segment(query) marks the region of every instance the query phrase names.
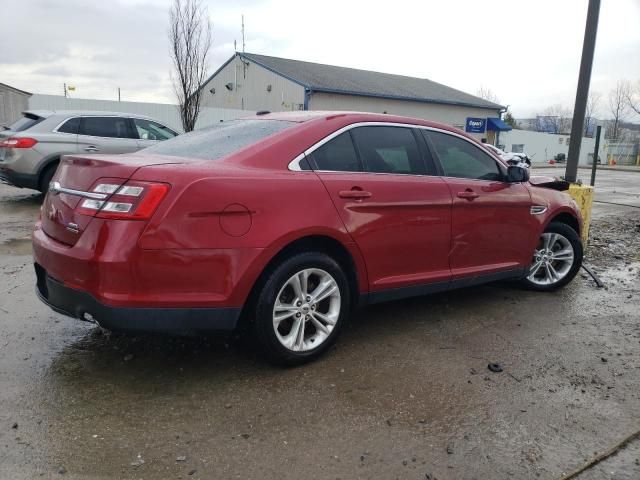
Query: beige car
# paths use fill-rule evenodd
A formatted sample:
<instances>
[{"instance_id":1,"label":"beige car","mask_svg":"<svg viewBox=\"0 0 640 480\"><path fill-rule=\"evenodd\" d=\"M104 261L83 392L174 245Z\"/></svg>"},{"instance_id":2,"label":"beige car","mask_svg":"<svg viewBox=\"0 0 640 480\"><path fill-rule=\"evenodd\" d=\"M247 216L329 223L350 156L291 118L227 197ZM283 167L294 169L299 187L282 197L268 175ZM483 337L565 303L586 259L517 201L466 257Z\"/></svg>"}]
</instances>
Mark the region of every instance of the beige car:
<instances>
[{"instance_id":1,"label":"beige car","mask_svg":"<svg viewBox=\"0 0 640 480\"><path fill-rule=\"evenodd\" d=\"M0 133L0 180L18 187L31 188L45 193L56 169L61 156L67 154L84 153L118 154L134 152L163 140L175 137L179 133L151 118L125 113L73 111L25 111L20 119Z\"/></svg>"}]
</instances>

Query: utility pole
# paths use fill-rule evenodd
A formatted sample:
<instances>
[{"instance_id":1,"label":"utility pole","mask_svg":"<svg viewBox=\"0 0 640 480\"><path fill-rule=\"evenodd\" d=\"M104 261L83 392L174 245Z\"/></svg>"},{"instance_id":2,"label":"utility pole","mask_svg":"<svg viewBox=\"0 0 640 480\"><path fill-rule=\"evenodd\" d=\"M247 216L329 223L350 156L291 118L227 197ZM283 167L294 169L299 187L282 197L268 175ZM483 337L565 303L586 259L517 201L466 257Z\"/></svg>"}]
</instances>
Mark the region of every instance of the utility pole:
<instances>
[{"instance_id":1,"label":"utility pole","mask_svg":"<svg viewBox=\"0 0 640 480\"><path fill-rule=\"evenodd\" d=\"M120 87L117 88L118 94L118 100L120 103L121 99L121 91Z\"/></svg>"},{"instance_id":2,"label":"utility pole","mask_svg":"<svg viewBox=\"0 0 640 480\"><path fill-rule=\"evenodd\" d=\"M242 13L241 18L241 22L242 42L242 52L244 56L245 50L245 33L244 20L244 16ZM243 79L246 79L246 63L244 59L245 58L241 59L241 60L243 67Z\"/></svg>"},{"instance_id":3,"label":"utility pole","mask_svg":"<svg viewBox=\"0 0 640 480\"><path fill-rule=\"evenodd\" d=\"M67 98L67 88L66 81L63 85L64 91L64 97Z\"/></svg>"},{"instance_id":4,"label":"utility pole","mask_svg":"<svg viewBox=\"0 0 640 480\"><path fill-rule=\"evenodd\" d=\"M245 52L245 35L244 20L244 16L242 13L241 17L241 21L242 39L242 49L243 55Z\"/></svg>"},{"instance_id":5,"label":"utility pole","mask_svg":"<svg viewBox=\"0 0 640 480\"><path fill-rule=\"evenodd\" d=\"M594 154L592 166L592 169L590 185L595 186L596 173L599 156L599 146L602 126L598 125L597 128L595 142Z\"/></svg>"},{"instance_id":6,"label":"utility pole","mask_svg":"<svg viewBox=\"0 0 640 480\"><path fill-rule=\"evenodd\" d=\"M568 156L565 174L565 180L572 182L576 182L582 137L592 68L599 16L600 4L600 0L589 0L582 54L575 105L574 107Z\"/></svg>"}]
</instances>

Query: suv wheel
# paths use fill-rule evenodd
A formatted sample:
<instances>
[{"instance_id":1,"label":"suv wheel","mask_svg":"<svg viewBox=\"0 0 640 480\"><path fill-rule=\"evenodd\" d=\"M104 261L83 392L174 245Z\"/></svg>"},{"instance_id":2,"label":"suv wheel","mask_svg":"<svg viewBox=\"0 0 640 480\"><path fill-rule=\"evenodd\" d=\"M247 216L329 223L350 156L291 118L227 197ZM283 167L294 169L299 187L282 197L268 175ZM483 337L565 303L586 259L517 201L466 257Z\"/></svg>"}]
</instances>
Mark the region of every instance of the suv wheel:
<instances>
[{"instance_id":1,"label":"suv wheel","mask_svg":"<svg viewBox=\"0 0 640 480\"><path fill-rule=\"evenodd\" d=\"M48 165L45 169L41 175L39 185L39 191L46 194L49 188L49 185L52 179L56 172L58 166L58 162Z\"/></svg>"},{"instance_id":2,"label":"suv wheel","mask_svg":"<svg viewBox=\"0 0 640 480\"><path fill-rule=\"evenodd\" d=\"M257 298L254 328L256 338L263 351L269 359L277 363L289 365L296 365L315 359L328 349L336 340L348 314L350 307L350 299L347 279L338 263L326 254L315 252L308 252L294 255L283 262L270 273Z\"/></svg>"},{"instance_id":3,"label":"suv wheel","mask_svg":"<svg viewBox=\"0 0 640 480\"><path fill-rule=\"evenodd\" d=\"M574 278L582 264L583 250L581 241L578 235L572 228L565 224L553 222L549 225L541 236L533 256L532 262L527 276L523 281L525 286L531 289L541 291L550 291L555 290L567 284Z\"/></svg>"}]
</instances>

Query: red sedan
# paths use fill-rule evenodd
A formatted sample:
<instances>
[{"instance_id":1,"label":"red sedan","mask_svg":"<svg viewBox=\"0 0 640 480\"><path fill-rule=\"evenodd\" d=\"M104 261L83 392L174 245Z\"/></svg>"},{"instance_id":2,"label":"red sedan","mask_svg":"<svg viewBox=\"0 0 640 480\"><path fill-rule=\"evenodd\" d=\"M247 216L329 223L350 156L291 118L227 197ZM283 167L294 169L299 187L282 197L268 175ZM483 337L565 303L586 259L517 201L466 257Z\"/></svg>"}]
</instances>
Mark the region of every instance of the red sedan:
<instances>
[{"instance_id":1,"label":"red sedan","mask_svg":"<svg viewBox=\"0 0 640 480\"><path fill-rule=\"evenodd\" d=\"M507 165L461 131L438 123L396 116L361 113L302 112L259 115L186 134L129 156L81 155L64 157L51 184L33 238L38 296L54 310L113 330L135 332L159 331L178 334L233 330L242 324L248 326L269 358L294 365L317 357L335 341L353 307L505 279L515 279L536 290L552 290L567 284L576 274L582 262L581 221L577 206L566 193L537 185L526 169Z\"/></svg>"}]
</instances>

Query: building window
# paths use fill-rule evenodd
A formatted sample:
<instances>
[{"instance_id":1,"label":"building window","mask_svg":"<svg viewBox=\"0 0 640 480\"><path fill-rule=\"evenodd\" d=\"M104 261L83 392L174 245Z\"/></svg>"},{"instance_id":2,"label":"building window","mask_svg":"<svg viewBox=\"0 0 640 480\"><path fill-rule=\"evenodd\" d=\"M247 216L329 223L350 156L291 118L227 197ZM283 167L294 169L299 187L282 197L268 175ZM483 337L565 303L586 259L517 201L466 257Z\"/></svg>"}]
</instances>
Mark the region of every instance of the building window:
<instances>
[{"instance_id":1,"label":"building window","mask_svg":"<svg viewBox=\"0 0 640 480\"><path fill-rule=\"evenodd\" d=\"M516 153L523 153L524 151L524 144L512 144L512 147L511 152Z\"/></svg>"},{"instance_id":2,"label":"building window","mask_svg":"<svg viewBox=\"0 0 640 480\"><path fill-rule=\"evenodd\" d=\"M558 138L559 144L563 144L563 139L564 138L560 137Z\"/></svg>"}]
</instances>

